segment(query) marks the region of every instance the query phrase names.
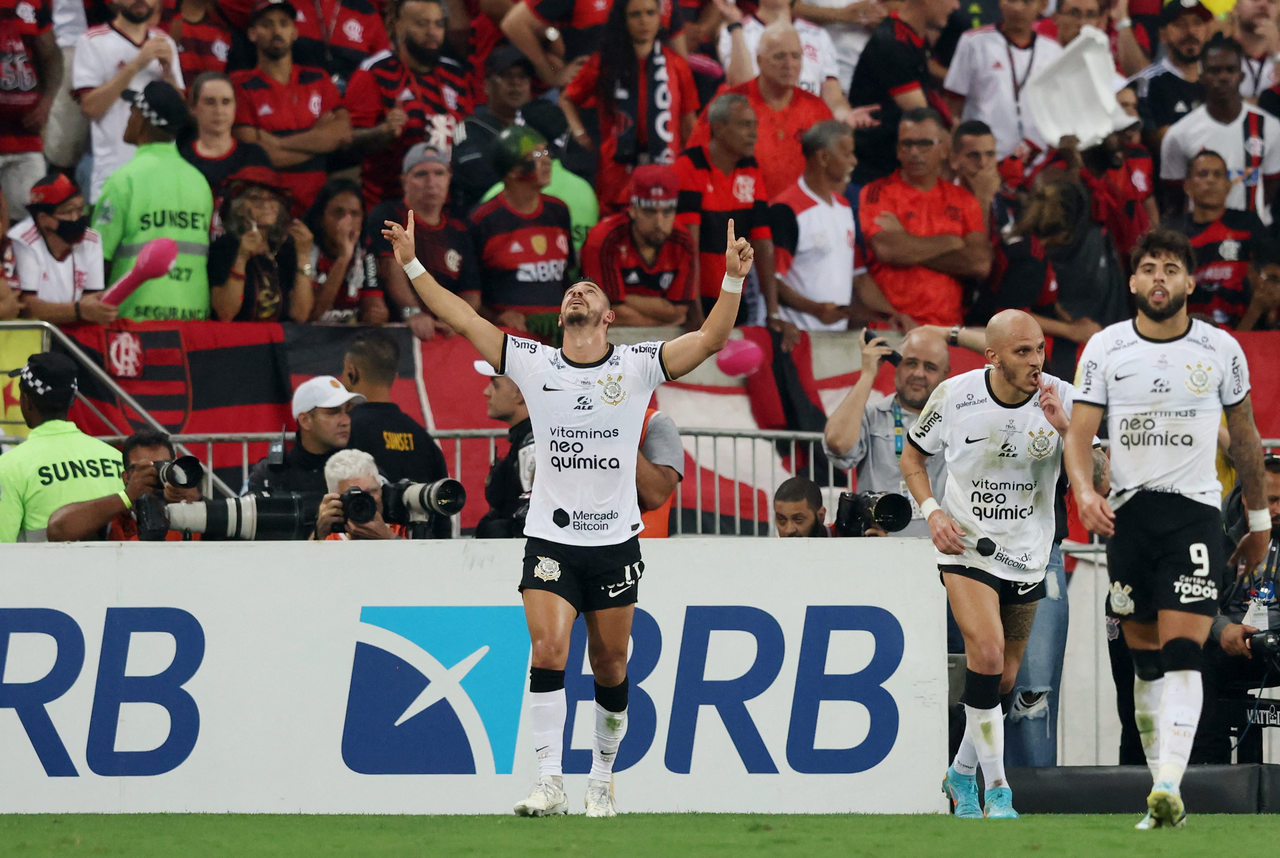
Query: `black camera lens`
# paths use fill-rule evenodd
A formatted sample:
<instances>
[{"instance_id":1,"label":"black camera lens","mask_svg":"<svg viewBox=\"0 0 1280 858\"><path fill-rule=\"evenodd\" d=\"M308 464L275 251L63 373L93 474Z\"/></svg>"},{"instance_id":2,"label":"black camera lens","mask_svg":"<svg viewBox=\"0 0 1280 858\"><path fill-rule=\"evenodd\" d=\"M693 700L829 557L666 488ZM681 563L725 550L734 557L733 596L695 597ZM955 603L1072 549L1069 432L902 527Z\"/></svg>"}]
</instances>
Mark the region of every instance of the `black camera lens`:
<instances>
[{"instance_id":1,"label":"black camera lens","mask_svg":"<svg viewBox=\"0 0 1280 858\"><path fill-rule=\"evenodd\" d=\"M204 470L202 465L196 457L188 455L178 457L171 461L158 461L153 463L157 471L158 478L161 484L167 484L179 488L193 488L198 486L203 476Z\"/></svg>"},{"instance_id":2,"label":"black camera lens","mask_svg":"<svg viewBox=\"0 0 1280 858\"><path fill-rule=\"evenodd\" d=\"M372 495L354 486L340 495L345 520L357 524L364 524L373 520L378 515L378 503Z\"/></svg>"}]
</instances>

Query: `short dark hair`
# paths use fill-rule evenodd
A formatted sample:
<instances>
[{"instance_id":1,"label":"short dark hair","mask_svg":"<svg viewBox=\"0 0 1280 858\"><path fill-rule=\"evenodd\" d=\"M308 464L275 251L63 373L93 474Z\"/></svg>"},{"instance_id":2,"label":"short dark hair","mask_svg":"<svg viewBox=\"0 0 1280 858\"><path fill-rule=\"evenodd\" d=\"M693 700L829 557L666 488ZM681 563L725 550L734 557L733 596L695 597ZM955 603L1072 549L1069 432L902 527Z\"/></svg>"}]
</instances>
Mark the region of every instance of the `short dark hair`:
<instances>
[{"instance_id":1,"label":"short dark hair","mask_svg":"<svg viewBox=\"0 0 1280 858\"><path fill-rule=\"evenodd\" d=\"M1218 31L1210 37L1202 50L1201 55L1203 59L1211 51L1224 51L1234 53L1237 57L1238 61L1242 62L1245 54L1242 44L1237 40Z\"/></svg>"},{"instance_id":2,"label":"short dark hair","mask_svg":"<svg viewBox=\"0 0 1280 858\"><path fill-rule=\"evenodd\" d=\"M773 498L774 502L782 502L787 503L799 501L805 501L811 510L815 511L823 507L821 490L815 482L803 476L796 476L787 479L778 486Z\"/></svg>"},{"instance_id":3,"label":"short dark hair","mask_svg":"<svg viewBox=\"0 0 1280 858\"><path fill-rule=\"evenodd\" d=\"M988 124L980 120L969 120L959 124L954 130L952 134L952 150L957 151L959 147L961 138L968 136L984 136L989 135L994 136L993 132Z\"/></svg>"},{"instance_id":4,"label":"short dark hair","mask_svg":"<svg viewBox=\"0 0 1280 858\"><path fill-rule=\"evenodd\" d=\"M1221 154L1214 150L1205 148L1194 154L1187 162L1187 173L1190 173L1192 165L1199 159L1203 157L1211 157L1216 158L1222 162L1223 166L1229 168L1225 159Z\"/></svg>"},{"instance_id":5,"label":"short dark hair","mask_svg":"<svg viewBox=\"0 0 1280 858\"><path fill-rule=\"evenodd\" d=\"M122 463L125 468L129 468L130 460L130 455L133 450L141 447L164 446L168 451L170 460L175 457L175 451L168 434L162 431L150 428L146 428L135 432L126 439L122 448Z\"/></svg>"},{"instance_id":6,"label":"short dark hair","mask_svg":"<svg viewBox=\"0 0 1280 858\"><path fill-rule=\"evenodd\" d=\"M916 107L903 112L898 125L909 123L918 124L928 121L932 121L945 131L948 127L946 123L939 112L933 108L927 107Z\"/></svg>"},{"instance_id":7,"label":"short dark hair","mask_svg":"<svg viewBox=\"0 0 1280 858\"><path fill-rule=\"evenodd\" d=\"M346 347L346 355L376 384L389 385L395 381L400 358L400 348L395 338L388 333L377 329L372 329L357 334Z\"/></svg>"},{"instance_id":8,"label":"short dark hair","mask_svg":"<svg viewBox=\"0 0 1280 858\"><path fill-rule=\"evenodd\" d=\"M1264 468L1268 473L1275 474L1280 474L1280 455L1272 453L1268 453L1264 455Z\"/></svg>"},{"instance_id":9,"label":"short dark hair","mask_svg":"<svg viewBox=\"0 0 1280 858\"><path fill-rule=\"evenodd\" d=\"M1181 232L1161 227L1156 227L1141 235L1131 253L1131 266L1134 271L1145 256L1171 255L1181 260L1189 274L1194 273L1196 266L1195 253L1188 237Z\"/></svg>"}]
</instances>

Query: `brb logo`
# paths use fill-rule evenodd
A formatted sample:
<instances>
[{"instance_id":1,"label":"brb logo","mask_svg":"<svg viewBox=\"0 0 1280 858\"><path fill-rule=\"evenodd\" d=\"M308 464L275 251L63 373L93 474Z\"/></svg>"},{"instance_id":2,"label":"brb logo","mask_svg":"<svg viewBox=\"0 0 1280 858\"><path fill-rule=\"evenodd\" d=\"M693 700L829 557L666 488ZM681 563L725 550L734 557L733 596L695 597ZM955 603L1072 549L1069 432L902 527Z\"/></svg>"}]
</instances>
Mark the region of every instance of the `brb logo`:
<instances>
[{"instance_id":1,"label":"brb logo","mask_svg":"<svg viewBox=\"0 0 1280 858\"><path fill-rule=\"evenodd\" d=\"M342 744L342 756L347 767L361 774L508 774L512 772L530 645L521 607L366 607L361 610L362 638L356 645Z\"/></svg>"}]
</instances>

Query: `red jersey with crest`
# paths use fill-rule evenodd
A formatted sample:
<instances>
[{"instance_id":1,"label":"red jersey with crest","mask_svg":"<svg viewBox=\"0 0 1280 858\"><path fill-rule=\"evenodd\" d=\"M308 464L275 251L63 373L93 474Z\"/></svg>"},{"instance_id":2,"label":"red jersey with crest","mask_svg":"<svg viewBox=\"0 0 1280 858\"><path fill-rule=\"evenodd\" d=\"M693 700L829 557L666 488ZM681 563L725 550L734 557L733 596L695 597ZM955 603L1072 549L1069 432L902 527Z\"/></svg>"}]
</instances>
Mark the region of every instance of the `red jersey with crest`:
<instances>
[{"instance_id":1,"label":"red jersey with crest","mask_svg":"<svg viewBox=\"0 0 1280 858\"><path fill-rule=\"evenodd\" d=\"M3 61L3 69L0 75L0 153L41 152L43 147L39 131L25 128L23 120L40 99L38 67L29 49L36 36L49 32L51 25L51 3L47 0L0 0L0 57Z\"/></svg>"},{"instance_id":2,"label":"red jersey with crest","mask_svg":"<svg viewBox=\"0 0 1280 858\"><path fill-rule=\"evenodd\" d=\"M567 206L557 198L542 194L536 211L527 215L515 211L507 202L505 194L500 194L471 213L472 235L481 267L483 303L498 312L512 310L527 314L558 311L567 285L567 273L572 257L570 216Z\"/></svg>"},{"instance_id":3,"label":"red jersey with crest","mask_svg":"<svg viewBox=\"0 0 1280 858\"><path fill-rule=\"evenodd\" d=\"M630 295L649 297L661 297L673 302L688 302L697 297L697 290L691 273L695 252L692 238L685 227L676 224L672 233L660 248L652 264L647 264L637 248L632 235L630 214L623 212L608 217L590 230L582 251L582 266L584 276L598 283L612 304L622 303Z\"/></svg>"},{"instance_id":4,"label":"red jersey with crest","mask_svg":"<svg viewBox=\"0 0 1280 858\"><path fill-rule=\"evenodd\" d=\"M725 267L727 224L730 219L734 219L736 236L755 240L772 238L768 217L768 201L760 168L755 158L745 158L738 161L731 173L727 175L712 165L705 146L694 146L682 153L675 165L679 183L677 224L684 226L698 225L699 279L701 296L718 298Z\"/></svg>"},{"instance_id":5,"label":"red jersey with crest","mask_svg":"<svg viewBox=\"0 0 1280 858\"><path fill-rule=\"evenodd\" d=\"M170 35L179 49L178 57L184 80L190 83L201 73L207 71L225 72L232 42L231 25L223 16L218 7L211 4L200 21L195 23L185 20L178 10L176 2L166 1L159 27Z\"/></svg>"},{"instance_id":6,"label":"red jersey with crest","mask_svg":"<svg viewBox=\"0 0 1280 858\"><path fill-rule=\"evenodd\" d=\"M1194 273L1195 289L1186 299L1188 312L1205 318L1220 327L1235 328L1247 310L1251 297L1247 276L1260 242L1265 240L1266 230L1257 215L1252 212L1227 209L1221 218L1208 223L1195 223L1188 214L1167 225L1188 236L1195 251L1197 266Z\"/></svg>"}]
</instances>

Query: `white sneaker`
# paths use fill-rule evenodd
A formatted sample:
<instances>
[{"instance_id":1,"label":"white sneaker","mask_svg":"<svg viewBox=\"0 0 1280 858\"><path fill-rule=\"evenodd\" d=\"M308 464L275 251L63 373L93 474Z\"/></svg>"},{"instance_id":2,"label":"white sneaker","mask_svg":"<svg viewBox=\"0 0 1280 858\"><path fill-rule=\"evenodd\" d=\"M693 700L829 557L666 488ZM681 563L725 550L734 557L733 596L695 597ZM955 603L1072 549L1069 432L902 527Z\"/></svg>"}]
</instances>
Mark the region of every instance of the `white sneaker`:
<instances>
[{"instance_id":1,"label":"white sneaker","mask_svg":"<svg viewBox=\"0 0 1280 858\"><path fill-rule=\"evenodd\" d=\"M589 779L585 798L586 816L590 818L598 818L615 817L617 813L614 802L614 795L612 778L608 781Z\"/></svg>"},{"instance_id":2,"label":"white sneaker","mask_svg":"<svg viewBox=\"0 0 1280 858\"><path fill-rule=\"evenodd\" d=\"M568 804L561 777L542 776L528 797L515 804L513 809L516 816L537 817L568 814Z\"/></svg>"}]
</instances>

